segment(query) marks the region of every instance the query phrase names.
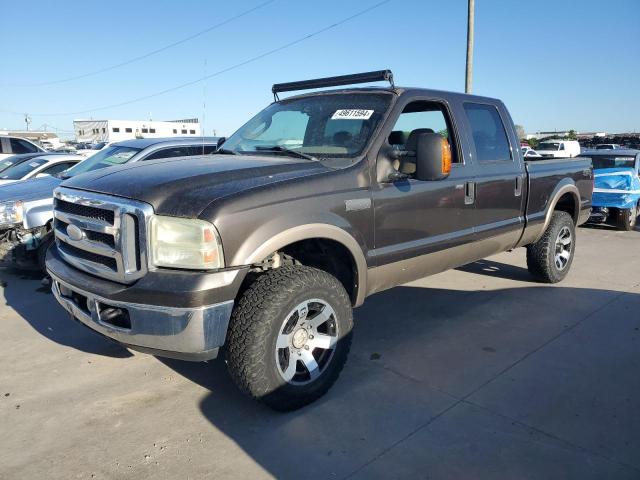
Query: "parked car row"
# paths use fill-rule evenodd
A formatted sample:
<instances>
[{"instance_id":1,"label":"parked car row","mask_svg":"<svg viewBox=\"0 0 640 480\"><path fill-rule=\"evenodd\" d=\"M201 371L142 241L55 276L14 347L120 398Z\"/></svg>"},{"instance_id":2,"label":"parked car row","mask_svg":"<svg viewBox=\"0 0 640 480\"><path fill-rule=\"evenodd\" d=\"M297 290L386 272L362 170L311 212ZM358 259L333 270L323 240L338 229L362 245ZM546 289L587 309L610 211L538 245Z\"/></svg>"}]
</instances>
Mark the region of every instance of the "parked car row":
<instances>
[{"instance_id":1,"label":"parked car row","mask_svg":"<svg viewBox=\"0 0 640 480\"><path fill-rule=\"evenodd\" d=\"M624 149L618 144L599 144L594 149L578 150L580 157L592 158L595 178L592 213L589 220L590 224L608 224L627 231L635 229L640 213L640 150ZM521 146L522 153L525 159L532 160L556 157L563 152L570 155L580 148L576 141L558 140L550 140L539 144L537 151L528 146Z\"/></svg>"}]
</instances>

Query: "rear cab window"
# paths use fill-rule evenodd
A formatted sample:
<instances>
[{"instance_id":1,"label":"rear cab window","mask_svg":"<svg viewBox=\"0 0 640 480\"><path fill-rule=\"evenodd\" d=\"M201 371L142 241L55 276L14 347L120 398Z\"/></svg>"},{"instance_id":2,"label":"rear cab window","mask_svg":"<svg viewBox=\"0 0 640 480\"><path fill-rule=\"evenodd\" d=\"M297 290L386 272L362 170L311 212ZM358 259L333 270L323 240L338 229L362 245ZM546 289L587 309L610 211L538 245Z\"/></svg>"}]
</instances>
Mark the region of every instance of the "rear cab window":
<instances>
[{"instance_id":1,"label":"rear cab window","mask_svg":"<svg viewBox=\"0 0 640 480\"><path fill-rule=\"evenodd\" d=\"M485 162L512 161L511 150L506 131L498 110L494 105L477 103L465 102L463 106L465 113L471 132L476 154L476 160L480 163Z\"/></svg>"}]
</instances>

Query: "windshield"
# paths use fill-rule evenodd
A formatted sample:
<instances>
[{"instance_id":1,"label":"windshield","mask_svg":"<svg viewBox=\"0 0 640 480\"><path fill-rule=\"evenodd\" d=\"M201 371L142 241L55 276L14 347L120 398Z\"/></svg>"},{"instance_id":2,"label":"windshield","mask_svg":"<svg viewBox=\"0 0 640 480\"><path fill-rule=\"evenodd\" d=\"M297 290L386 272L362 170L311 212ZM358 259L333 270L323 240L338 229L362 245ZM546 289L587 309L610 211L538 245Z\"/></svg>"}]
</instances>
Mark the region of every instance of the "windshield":
<instances>
[{"instance_id":1,"label":"windshield","mask_svg":"<svg viewBox=\"0 0 640 480\"><path fill-rule=\"evenodd\" d=\"M595 155L591 157L593 164L593 169L616 168L634 168L635 164L635 156L613 156Z\"/></svg>"},{"instance_id":2,"label":"windshield","mask_svg":"<svg viewBox=\"0 0 640 480\"><path fill-rule=\"evenodd\" d=\"M391 99L390 93L344 93L328 94L281 101L271 105L257 115L225 141L223 149L234 153L287 154L295 153L320 158L341 158L354 157L361 154L389 106Z\"/></svg>"},{"instance_id":3,"label":"windshield","mask_svg":"<svg viewBox=\"0 0 640 480\"><path fill-rule=\"evenodd\" d=\"M554 151L559 150L560 143L558 142L543 142L541 143L540 143L537 149L538 150L550 150Z\"/></svg>"},{"instance_id":4,"label":"windshield","mask_svg":"<svg viewBox=\"0 0 640 480\"><path fill-rule=\"evenodd\" d=\"M39 167L47 163L47 159L35 159L33 160L27 161L8 168L1 173L0 179L7 180L17 180L21 179Z\"/></svg>"},{"instance_id":5,"label":"windshield","mask_svg":"<svg viewBox=\"0 0 640 480\"><path fill-rule=\"evenodd\" d=\"M0 162L0 172L2 172L6 170L15 164L21 163L21 160L14 160L10 157Z\"/></svg>"},{"instance_id":6,"label":"windshield","mask_svg":"<svg viewBox=\"0 0 640 480\"><path fill-rule=\"evenodd\" d=\"M75 175L115 165L123 164L129 161L129 160L142 149L122 146L111 146L102 150L68 170L61 176L64 178L69 178Z\"/></svg>"}]
</instances>

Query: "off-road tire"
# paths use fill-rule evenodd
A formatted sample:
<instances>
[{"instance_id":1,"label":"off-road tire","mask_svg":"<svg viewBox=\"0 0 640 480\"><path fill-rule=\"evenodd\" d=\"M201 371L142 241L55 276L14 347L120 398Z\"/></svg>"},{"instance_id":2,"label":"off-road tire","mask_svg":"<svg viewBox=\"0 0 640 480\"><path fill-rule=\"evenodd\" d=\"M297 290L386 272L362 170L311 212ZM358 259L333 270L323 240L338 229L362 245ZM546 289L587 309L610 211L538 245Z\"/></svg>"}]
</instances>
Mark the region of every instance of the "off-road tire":
<instances>
[{"instance_id":1,"label":"off-road tire","mask_svg":"<svg viewBox=\"0 0 640 480\"><path fill-rule=\"evenodd\" d=\"M323 395L337 379L346 361L351 344L353 321L350 299L342 284L333 276L323 271L306 266L292 265L268 271L257 278L242 295L232 312L225 348L225 356L230 375L242 391L278 411L288 411L300 408L314 401ZM284 380L279 373L275 358L276 340L283 321L292 309L301 302L319 297L327 302L334 311L340 335L332 357L322 373L313 381L305 385L294 385Z\"/></svg>"},{"instance_id":2,"label":"off-road tire","mask_svg":"<svg viewBox=\"0 0 640 480\"><path fill-rule=\"evenodd\" d=\"M527 247L527 266L530 273L539 281L545 283L557 283L564 279L569 272L573 259L575 251L575 226L572 218L569 213L562 211L554 211L550 222L542 237L536 242ZM567 264L564 268L560 269L556 266L555 257L556 240L560 232L566 226L571 233L573 241L570 257Z\"/></svg>"},{"instance_id":3,"label":"off-road tire","mask_svg":"<svg viewBox=\"0 0 640 480\"><path fill-rule=\"evenodd\" d=\"M638 210L638 206L630 209L622 209L618 210L617 214L616 223L617 228L624 231L631 231L634 229L637 222Z\"/></svg>"}]
</instances>

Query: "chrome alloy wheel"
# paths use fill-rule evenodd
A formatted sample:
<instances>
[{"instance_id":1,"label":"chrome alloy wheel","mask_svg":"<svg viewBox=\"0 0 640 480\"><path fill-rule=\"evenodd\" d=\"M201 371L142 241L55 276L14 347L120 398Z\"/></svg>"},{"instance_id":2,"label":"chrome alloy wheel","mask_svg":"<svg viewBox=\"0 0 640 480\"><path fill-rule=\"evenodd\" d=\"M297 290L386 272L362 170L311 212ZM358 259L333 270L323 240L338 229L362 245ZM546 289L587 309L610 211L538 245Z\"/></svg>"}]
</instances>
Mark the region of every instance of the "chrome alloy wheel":
<instances>
[{"instance_id":1,"label":"chrome alloy wheel","mask_svg":"<svg viewBox=\"0 0 640 480\"><path fill-rule=\"evenodd\" d=\"M319 299L310 299L301 303L292 310L284 320L278 333L276 344L275 358L278 371L283 379L289 384L298 385L308 384L321 375L330 363L336 348L339 336L338 324L334 310L326 301Z\"/></svg>"},{"instance_id":2,"label":"chrome alloy wheel","mask_svg":"<svg viewBox=\"0 0 640 480\"><path fill-rule=\"evenodd\" d=\"M555 252L554 259L556 268L561 271L567 266L571 257L573 244L572 233L568 227L564 226L559 232L555 242Z\"/></svg>"}]
</instances>

